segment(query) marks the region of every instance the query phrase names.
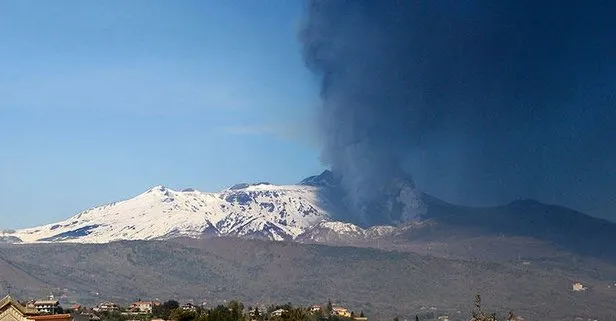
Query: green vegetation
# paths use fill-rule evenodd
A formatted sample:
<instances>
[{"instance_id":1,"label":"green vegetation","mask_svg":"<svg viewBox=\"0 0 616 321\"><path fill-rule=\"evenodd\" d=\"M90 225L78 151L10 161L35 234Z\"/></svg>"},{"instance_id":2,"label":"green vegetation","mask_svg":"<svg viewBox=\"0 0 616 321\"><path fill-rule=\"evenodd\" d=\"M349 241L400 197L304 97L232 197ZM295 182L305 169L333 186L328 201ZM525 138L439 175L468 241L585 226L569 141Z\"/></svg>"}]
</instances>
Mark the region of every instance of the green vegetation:
<instances>
[{"instance_id":1,"label":"green vegetation","mask_svg":"<svg viewBox=\"0 0 616 321\"><path fill-rule=\"evenodd\" d=\"M489 313L483 310L482 306L481 305L481 297L480 295L476 295L475 300L475 308L472 314L473 318L472 320L475 321L498 321L497 314L495 313ZM505 319L508 321L514 321L515 317L512 311L510 311L507 318Z\"/></svg>"},{"instance_id":2,"label":"green vegetation","mask_svg":"<svg viewBox=\"0 0 616 321\"><path fill-rule=\"evenodd\" d=\"M180 306L178 302L174 300L170 300L160 304L162 305L155 306L151 309L153 314L156 318L160 318L165 320L169 320L171 316L172 311L179 309Z\"/></svg>"},{"instance_id":3,"label":"green vegetation","mask_svg":"<svg viewBox=\"0 0 616 321\"><path fill-rule=\"evenodd\" d=\"M333 307L331 301L322 309L311 311L311 308L296 306L290 303L279 305L271 305L262 311L257 307L250 307L246 309L243 303L239 301L231 301L225 305L219 305L210 309L193 306L180 306L177 301L170 300L154 307L152 314L145 314L123 313L119 311L98 313L102 321L124 321L133 320L150 321L154 319L160 319L174 321L358 321L351 310L351 317L343 317L333 314ZM475 298L471 321L516 321L514 314L510 311L507 317L498 317L496 313L489 313L484 310L481 303L481 298L478 294ZM415 321L426 320L438 320L439 316L432 312L415 315ZM461 315L455 318L449 320L469 320ZM365 319L365 314L361 310L360 317ZM401 321L397 315L392 321Z\"/></svg>"},{"instance_id":4,"label":"green vegetation","mask_svg":"<svg viewBox=\"0 0 616 321\"><path fill-rule=\"evenodd\" d=\"M122 314L122 313L118 311L115 311L111 312L100 312L99 315L102 321L119 321L136 320L145 321L150 318L146 315L130 315Z\"/></svg>"},{"instance_id":5,"label":"green vegetation","mask_svg":"<svg viewBox=\"0 0 616 321\"><path fill-rule=\"evenodd\" d=\"M309 309L300 307L294 307L289 303L284 305L274 306L270 306L265 313L260 312L257 308L245 310L243 304L238 301L231 301L226 306L220 305L211 309L198 309L198 311L183 310L179 307L169 311L169 320L176 321L247 321L251 320L286 321L319 321L318 316L309 312ZM162 308L154 312L152 317L166 319L165 314L168 310ZM279 315L274 315L274 312L281 309L285 311Z\"/></svg>"}]
</instances>

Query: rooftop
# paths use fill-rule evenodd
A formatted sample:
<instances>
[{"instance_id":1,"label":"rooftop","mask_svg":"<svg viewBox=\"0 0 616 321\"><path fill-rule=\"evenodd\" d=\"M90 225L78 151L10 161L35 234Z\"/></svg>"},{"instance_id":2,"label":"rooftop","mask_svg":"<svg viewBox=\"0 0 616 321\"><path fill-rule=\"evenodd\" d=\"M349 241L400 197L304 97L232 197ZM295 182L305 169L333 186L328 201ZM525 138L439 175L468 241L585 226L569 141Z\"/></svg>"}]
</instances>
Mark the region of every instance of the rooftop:
<instances>
[{"instance_id":1,"label":"rooftop","mask_svg":"<svg viewBox=\"0 0 616 321\"><path fill-rule=\"evenodd\" d=\"M54 315L43 315L33 316L29 316L28 319L35 320L43 321L44 320L72 320L72 316L69 314L56 314Z\"/></svg>"},{"instance_id":2,"label":"rooftop","mask_svg":"<svg viewBox=\"0 0 616 321\"><path fill-rule=\"evenodd\" d=\"M45 304L59 304L59 301L55 300L38 300L33 303L36 305L43 304L47 305Z\"/></svg>"}]
</instances>

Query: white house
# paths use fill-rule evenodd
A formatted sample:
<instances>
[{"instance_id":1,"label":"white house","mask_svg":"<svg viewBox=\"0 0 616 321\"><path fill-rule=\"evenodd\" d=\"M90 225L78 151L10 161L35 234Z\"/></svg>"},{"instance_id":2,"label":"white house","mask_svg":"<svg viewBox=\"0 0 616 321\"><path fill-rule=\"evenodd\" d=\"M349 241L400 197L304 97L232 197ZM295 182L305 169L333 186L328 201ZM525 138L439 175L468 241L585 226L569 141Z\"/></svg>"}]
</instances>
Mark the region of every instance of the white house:
<instances>
[{"instance_id":1,"label":"white house","mask_svg":"<svg viewBox=\"0 0 616 321\"><path fill-rule=\"evenodd\" d=\"M270 313L271 316L274 317L281 317L282 315L283 314L288 312L287 310L283 309L279 309L277 310L276 310Z\"/></svg>"},{"instance_id":2,"label":"white house","mask_svg":"<svg viewBox=\"0 0 616 321\"><path fill-rule=\"evenodd\" d=\"M143 313L152 313L153 307L158 304L157 302L149 301L138 301L131 304L130 309L134 311L136 310Z\"/></svg>"},{"instance_id":3,"label":"white house","mask_svg":"<svg viewBox=\"0 0 616 321\"><path fill-rule=\"evenodd\" d=\"M572 290L577 292L581 291L585 291L586 289L582 283L580 282L574 282L572 285Z\"/></svg>"}]
</instances>

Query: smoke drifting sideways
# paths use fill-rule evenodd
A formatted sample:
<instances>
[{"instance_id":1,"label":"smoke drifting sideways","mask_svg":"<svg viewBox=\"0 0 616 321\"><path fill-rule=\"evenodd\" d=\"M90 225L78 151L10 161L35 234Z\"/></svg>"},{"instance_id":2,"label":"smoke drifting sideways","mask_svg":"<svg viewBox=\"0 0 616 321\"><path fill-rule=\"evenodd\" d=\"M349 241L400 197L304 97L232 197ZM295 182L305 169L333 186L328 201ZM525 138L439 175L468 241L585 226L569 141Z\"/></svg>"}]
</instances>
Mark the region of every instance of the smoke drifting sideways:
<instances>
[{"instance_id":1,"label":"smoke drifting sideways","mask_svg":"<svg viewBox=\"0 0 616 321\"><path fill-rule=\"evenodd\" d=\"M596 178L608 176L616 185L613 163L616 159L616 131L612 125L616 111L616 7L610 1L544 1L508 0L496 1L308 0L305 25L300 33L305 63L321 80L320 132L323 146L321 158L340 178L346 191L348 204L362 226L411 220L424 212L420 195L409 174L418 177L434 190L448 192L450 198L475 202L494 202L503 197L542 197L556 203L570 192L556 187L582 188L581 181L598 184Z\"/></svg>"}]
</instances>

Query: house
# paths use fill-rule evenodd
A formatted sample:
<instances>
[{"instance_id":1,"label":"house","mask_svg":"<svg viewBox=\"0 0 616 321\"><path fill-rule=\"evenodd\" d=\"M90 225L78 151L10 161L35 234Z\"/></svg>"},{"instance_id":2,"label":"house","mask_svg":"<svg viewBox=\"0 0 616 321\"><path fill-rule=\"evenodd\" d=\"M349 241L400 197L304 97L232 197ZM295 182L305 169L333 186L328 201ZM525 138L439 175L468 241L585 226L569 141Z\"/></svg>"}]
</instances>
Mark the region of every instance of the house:
<instances>
[{"instance_id":1,"label":"house","mask_svg":"<svg viewBox=\"0 0 616 321\"><path fill-rule=\"evenodd\" d=\"M288 312L287 310L283 309L280 309L276 310L270 313L270 316L273 317L281 317L283 314Z\"/></svg>"},{"instance_id":2,"label":"house","mask_svg":"<svg viewBox=\"0 0 616 321\"><path fill-rule=\"evenodd\" d=\"M52 294L48 299L44 300L40 300L34 301L33 305L40 313L51 314L55 314L60 306L59 301L54 298Z\"/></svg>"},{"instance_id":3,"label":"house","mask_svg":"<svg viewBox=\"0 0 616 321\"><path fill-rule=\"evenodd\" d=\"M256 307L248 310L248 316L252 318L258 317L257 316L258 313L258 316L263 316L264 311L268 311L266 307L260 307L262 308Z\"/></svg>"},{"instance_id":4,"label":"house","mask_svg":"<svg viewBox=\"0 0 616 321\"><path fill-rule=\"evenodd\" d=\"M70 314L41 315L35 308L28 308L22 305L16 300L10 296L7 296L0 300L0 321L73 321L73 320Z\"/></svg>"},{"instance_id":5,"label":"house","mask_svg":"<svg viewBox=\"0 0 616 321\"><path fill-rule=\"evenodd\" d=\"M310 312L315 313L317 313L321 311L321 309L322 309L320 305L312 305L310 308Z\"/></svg>"},{"instance_id":6,"label":"house","mask_svg":"<svg viewBox=\"0 0 616 321\"><path fill-rule=\"evenodd\" d=\"M156 306L160 305L160 303L152 301L139 301L132 303L129 310L136 311L143 313L148 313L148 314L152 313L153 307Z\"/></svg>"},{"instance_id":7,"label":"house","mask_svg":"<svg viewBox=\"0 0 616 321\"><path fill-rule=\"evenodd\" d=\"M95 311L102 312L108 312L119 311L120 309L118 305L112 302L102 302L96 307Z\"/></svg>"},{"instance_id":8,"label":"house","mask_svg":"<svg viewBox=\"0 0 616 321\"><path fill-rule=\"evenodd\" d=\"M586 289L582 283L580 282L574 282L572 285L572 290L577 292L581 291L585 291Z\"/></svg>"},{"instance_id":9,"label":"house","mask_svg":"<svg viewBox=\"0 0 616 321\"><path fill-rule=\"evenodd\" d=\"M448 321L450 320L448 316L447 315L443 315L438 317L438 321Z\"/></svg>"},{"instance_id":10,"label":"house","mask_svg":"<svg viewBox=\"0 0 616 321\"><path fill-rule=\"evenodd\" d=\"M189 311L196 312L198 309L199 308L195 305L191 303L187 303L183 305L182 304L181 309L185 311Z\"/></svg>"},{"instance_id":11,"label":"house","mask_svg":"<svg viewBox=\"0 0 616 321\"><path fill-rule=\"evenodd\" d=\"M333 314L337 316L344 317L351 317L351 312L346 308L339 306L334 306L332 309Z\"/></svg>"}]
</instances>

